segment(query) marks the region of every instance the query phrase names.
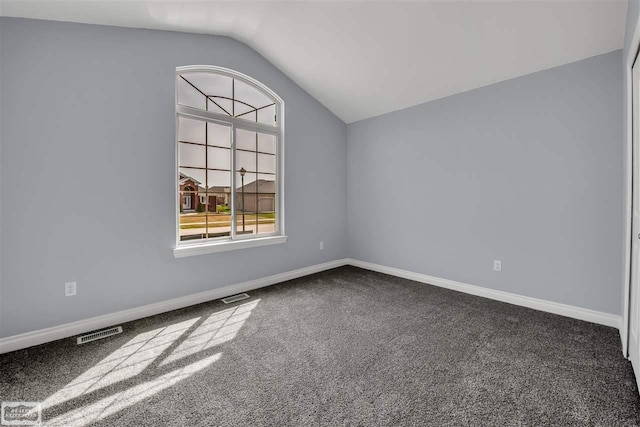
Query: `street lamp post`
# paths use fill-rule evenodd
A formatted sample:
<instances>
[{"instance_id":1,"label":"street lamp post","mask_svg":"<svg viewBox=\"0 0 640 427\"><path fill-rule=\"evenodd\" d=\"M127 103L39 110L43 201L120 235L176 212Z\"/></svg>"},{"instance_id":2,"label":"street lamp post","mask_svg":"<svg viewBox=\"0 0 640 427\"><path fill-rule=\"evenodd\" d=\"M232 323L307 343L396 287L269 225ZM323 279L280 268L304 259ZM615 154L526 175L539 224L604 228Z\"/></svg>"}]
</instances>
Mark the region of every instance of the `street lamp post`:
<instances>
[{"instance_id":1,"label":"street lamp post","mask_svg":"<svg viewBox=\"0 0 640 427\"><path fill-rule=\"evenodd\" d=\"M244 186L244 178L246 171L243 167L239 170L241 177L241 188L242 208L242 228L243 234L245 231L245 207Z\"/></svg>"}]
</instances>

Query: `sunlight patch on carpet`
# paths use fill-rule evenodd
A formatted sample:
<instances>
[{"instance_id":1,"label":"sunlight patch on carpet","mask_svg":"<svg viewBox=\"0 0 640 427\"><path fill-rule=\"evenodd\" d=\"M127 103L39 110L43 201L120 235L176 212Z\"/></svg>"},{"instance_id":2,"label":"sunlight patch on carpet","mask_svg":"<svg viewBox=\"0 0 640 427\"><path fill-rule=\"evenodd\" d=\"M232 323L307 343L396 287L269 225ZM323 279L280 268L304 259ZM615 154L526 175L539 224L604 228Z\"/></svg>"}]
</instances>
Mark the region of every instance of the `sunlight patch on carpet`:
<instances>
[{"instance_id":1,"label":"sunlight patch on carpet","mask_svg":"<svg viewBox=\"0 0 640 427\"><path fill-rule=\"evenodd\" d=\"M222 353L208 355L211 348L234 339L260 300L256 300L214 313L206 317L200 316L139 334L41 403L44 410L65 404L75 406L73 400L93 400L44 422L48 426L84 426L113 414L163 390L207 367L220 358ZM196 360L185 365L180 363L186 358L192 358ZM136 377L145 375L145 382L136 381ZM148 381L149 376L156 377Z\"/></svg>"}]
</instances>

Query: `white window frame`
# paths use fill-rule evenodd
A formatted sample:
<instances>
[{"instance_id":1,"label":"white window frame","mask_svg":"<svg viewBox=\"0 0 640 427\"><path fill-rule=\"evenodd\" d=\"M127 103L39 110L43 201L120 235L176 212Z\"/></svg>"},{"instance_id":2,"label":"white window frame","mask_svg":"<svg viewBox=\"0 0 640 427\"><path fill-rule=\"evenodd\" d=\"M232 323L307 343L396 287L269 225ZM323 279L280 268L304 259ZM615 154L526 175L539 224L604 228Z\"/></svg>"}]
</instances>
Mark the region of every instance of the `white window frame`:
<instances>
[{"instance_id":1,"label":"white window frame","mask_svg":"<svg viewBox=\"0 0 640 427\"><path fill-rule=\"evenodd\" d=\"M175 225L176 237L176 245L173 250L175 258L282 243L286 242L284 214L284 102L275 92L256 80L239 72L222 67L202 65L196 66L176 67L175 106L176 133L175 138L175 188L176 194L174 198L177 204L182 202L179 186L179 162L178 119L182 116L216 123L229 126L231 131L231 201L232 223L236 222L235 194L237 175L235 160L236 156L235 152L236 130L238 129L274 135L276 139L276 158L275 231L271 233L263 233L255 235L236 235L235 227L231 226L230 236L212 238L180 242L180 206L176 206L176 221ZM253 122L219 113L199 109L178 104L178 90L177 79L178 75L195 72L206 72L226 76L243 82L264 93L274 100L276 113L276 126Z\"/></svg>"}]
</instances>

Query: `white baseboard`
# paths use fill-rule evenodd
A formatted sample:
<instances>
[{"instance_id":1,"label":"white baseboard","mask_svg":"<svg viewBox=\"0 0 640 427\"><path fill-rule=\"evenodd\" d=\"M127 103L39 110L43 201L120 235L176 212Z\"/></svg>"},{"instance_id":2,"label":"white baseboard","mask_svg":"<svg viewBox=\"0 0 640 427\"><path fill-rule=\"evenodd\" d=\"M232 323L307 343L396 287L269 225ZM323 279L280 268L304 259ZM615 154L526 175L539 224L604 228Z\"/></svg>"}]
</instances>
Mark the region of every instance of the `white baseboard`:
<instances>
[{"instance_id":1,"label":"white baseboard","mask_svg":"<svg viewBox=\"0 0 640 427\"><path fill-rule=\"evenodd\" d=\"M348 259L347 264L362 268L424 283L461 292L538 310L620 329L621 323L621 317L616 315L578 307L539 299L491 289L427 275L357 260Z\"/></svg>"},{"instance_id":2,"label":"white baseboard","mask_svg":"<svg viewBox=\"0 0 640 427\"><path fill-rule=\"evenodd\" d=\"M282 273L203 292L113 313L22 334L0 339L0 354L25 348L68 337L122 323L217 299L267 286L319 272L346 265L346 258Z\"/></svg>"},{"instance_id":3,"label":"white baseboard","mask_svg":"<svg viewBox=\"0 0 640 427\"><path fill-rule=\"evenodd\" d=\"M0 354L25 348L134 320L256 289L319 272L346 265L350 265L457 291L577 319L620 329L621 321L620 316L534 298L486 288L376 264L352 259L341 259L333 261L207 291L152 304L35 331L0 339Z\"/></svg>"}]
</instances>

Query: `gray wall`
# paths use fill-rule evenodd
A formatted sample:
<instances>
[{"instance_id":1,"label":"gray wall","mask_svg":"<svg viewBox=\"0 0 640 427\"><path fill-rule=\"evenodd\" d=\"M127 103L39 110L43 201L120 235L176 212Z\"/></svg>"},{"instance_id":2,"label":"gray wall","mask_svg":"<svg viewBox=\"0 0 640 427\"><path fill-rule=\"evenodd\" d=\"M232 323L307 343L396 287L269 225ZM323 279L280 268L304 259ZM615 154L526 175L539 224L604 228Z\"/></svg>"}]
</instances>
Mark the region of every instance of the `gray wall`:
<instances>
[{"instance_id":1,"label":"gray wall","mask_svg":"<svg viewBox=\"0 0 640 427\"><path fill-rule=\"evenodd\" d=\"M621 311L622 219L622 53L617 51L348 125L347 161L349 254L353 258L490 288L620 315ZM493 259L503 259L503 272L493 272Z\"/></svg>"},{"instance_id":2,"label":"gray wall","mask_svg":"<svg viewBox=\"0 0 640 427\"><path fill-rule=\"evenodd\" d=\"M363 260L529 296L617 314L621 313L622 217L622 55L619 51L439 100L347 126L249 47L225 37L0 18L0 236L0 338L176 297L349 256ZM232 68L256 78L275 90L286 101L286 206L288 243L280 245L174 260L174 160L173 75L176 65L211 64ZM63 282L78 280L78 297L64 298ZM629 12L634 26L640 13L637 1L630 1ZM503 273L492 272L492 259L503 259ZM325 241L325 251L318 251L318 241Z\"/></svg>"},{"instance_id":3,"label":"gray wall","mask_svg":"<svg viewBox=\"0 0 640 427\"><path fill-rule=\"evenodd\" d=\"M2 93L1 163L2 303L0 336L4 337L227 285L346 257L346 125L249 47L228 38L168 32L1 18L0 89ZM210 64L231 68L256 78L278 93L286 103L286 227L289 238L287 244L178 259L174 259L172 248L175 242L174 101L174 75L176 65ZM64 298L63 283L72 280L78 281L78 296ZM319 251L319 241L325 242L325 251Z\"/></svg>"}]
</instances>

